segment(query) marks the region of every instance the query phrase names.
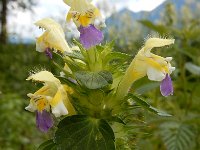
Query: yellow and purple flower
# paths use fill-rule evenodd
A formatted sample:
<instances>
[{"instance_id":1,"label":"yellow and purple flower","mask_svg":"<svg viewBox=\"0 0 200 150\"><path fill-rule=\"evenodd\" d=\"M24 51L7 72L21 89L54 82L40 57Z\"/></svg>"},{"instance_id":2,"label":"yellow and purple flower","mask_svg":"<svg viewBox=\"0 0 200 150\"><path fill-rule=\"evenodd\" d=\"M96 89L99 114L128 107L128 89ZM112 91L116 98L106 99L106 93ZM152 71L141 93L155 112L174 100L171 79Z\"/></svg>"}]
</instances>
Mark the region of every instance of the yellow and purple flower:
<instances>
[{"instance_id":1,"label":"yellow and purple flower","mask_svg":"<svg viewBox=\"0 0 200 150\"><path fill-rule=\"evenodd\" d=\"M33 80L31 81L41 82L45 85L33 94L31 93L28 94L28 97L30 97L30 103L25 109L32 112L36 112L36 122L37 126L41 131L46 132L53 126L53 122L52 113L55 117L59 117L63 115L71 115L75 113L75 111L68 97L66 90L68 88L70 88L65 85L62 85L58 79L53 76L53 74L47 71L43 71L36 73L27 78L27 80Z\"/></svg>"},{"instance_id":2,"label":"yellow and purple flower","mask_svg":"<svg viewBox=\"0 0 200 150\"><path fill-rule=\"evenodd\" d=\"M80 41L85 48L88 49L93 46L100 44L103 39L103 33L98 29L94 26L94 22L96 18L101 18L101 15L98 9L93 5L91 3L92 0L64 0L64 1L70 8L70 9L67 16L67 21L70 21L72 18L78 29L80 33Z\"/></svg>"},{"instance_id":3,"label":"yellow and purple flower","mask_svg":"<svg viewBox=\"0 0 200 150\"><path fill-rule=\"evenodd\" d=\"M52 54L51 51L52 49L60 51L62 54L64 51L71 52L71 50L68 45L68 44L65 39L65 35L63 30L61 26L56 22L50 18L47 18L40 20L34 24L40 28L44 29L45 31L40 37L36 38L36 51L41 52L45 52L45 53L48 57L52 58Z\"/></svg>"},{"instance_id":4,"label":"yellow and purple flower","mask_svg":"<svg viewBox=\"0 0 200 150\"><path fill-rule=\"evenodd\" d=\"M131 63L121 81L117 90L117 95L121 98L125 96L132 83L141 78L147 75L148 79L154 81L159 81L161 82L160 87L161 94L164 96L168 96L173 94L173 90L172 81L170 75L175 69L176 68L171 66L170 62L172 59L172 57L167 57L165 58L155 54L151 53L151 49L157 47L157 48L172 44L174 43L174 39L169 39L153 38L149 38L146 42L144 46L137 54Z\"/></svg>"},{"instance_id":5,"label":"yellow and purple flower","mask_svg":"<svg viewBox=\"0 0 200 150\"><path fill-rule=\"evenodd\" d=\"M167 57L165 58L151 53L151 49L155 47L161 47L172 44L174 43L174 39L165 39L155 38L151 38L147 40L144 47L139 51L135 58L135 66L137 66L135 72L139 73L144 75L145 74L148 76L149 80L156 81L161 81L160 88L161 93L164 97L165 96L173 95L173 89L172 82L170 76L170 75L175 69L175 67L172 67L170 63L170 62L172 59L172 57ZM142 66L142 70L141 68Z\"/></svg>"}]
</instances>

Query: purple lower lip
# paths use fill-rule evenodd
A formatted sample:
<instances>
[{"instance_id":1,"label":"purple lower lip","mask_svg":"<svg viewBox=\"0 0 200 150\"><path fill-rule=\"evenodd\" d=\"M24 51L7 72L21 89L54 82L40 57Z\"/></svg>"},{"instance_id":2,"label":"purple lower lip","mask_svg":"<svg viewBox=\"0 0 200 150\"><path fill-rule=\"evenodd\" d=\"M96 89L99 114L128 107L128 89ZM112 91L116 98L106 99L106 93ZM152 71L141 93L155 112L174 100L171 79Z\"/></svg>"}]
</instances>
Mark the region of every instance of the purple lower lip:
<instances>
[{"instance_id":1,"label":"purple lower lip","mask_svg":"<svg viewBox=\"0 0 200 150\"><path fill-rule=\"evenodd\" d=\"M43 132L47 132L49 129L50 128L53 126L53 119L50 113L45 110L41 111L43 112L36 111L36 123L39 130Z\"/></svg>"},{"instance_id":2,"label":"purple lower lip","mask_svg":"<svg viewBox=\"0 0 200 150\"><path fill-rule=\"evenodd\" d=\"M160 85L160 90L162 95L166 97L170 95L173 95L173 87L171 78L169 74L166 74L166 75L165 79L163 79Z\"/></svg>"},{"instance_id":3,"label":"purple lower lip","mask_svg":"<svg viewBox=\"0 0 200 150\"><path fill-rule=\"evenodd\" d=\"M103 39L103 33L99 30L97 28L96 29L94 25L90 25L86 27L81 26L79 27L80 37L80 41L83 46L87 49L88 49L93 46L100 44Z\"/></svg>"}]
</instances>

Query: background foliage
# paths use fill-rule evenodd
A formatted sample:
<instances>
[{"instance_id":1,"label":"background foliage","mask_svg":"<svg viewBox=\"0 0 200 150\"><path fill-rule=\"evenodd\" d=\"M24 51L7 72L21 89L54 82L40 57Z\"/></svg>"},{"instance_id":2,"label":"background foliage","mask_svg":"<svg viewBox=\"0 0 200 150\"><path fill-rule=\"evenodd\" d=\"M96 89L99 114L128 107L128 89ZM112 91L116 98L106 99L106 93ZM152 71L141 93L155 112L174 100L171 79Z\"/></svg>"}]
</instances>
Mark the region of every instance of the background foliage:
<instances>
[{"instance_id":1,"label":"background foliage","mask_svg":"<svg viewBox=\"0 0 200 150\"><path fill-rule=\"evenodd\" d=\"M200 113L200 83L200 23L197 17L199 13L192 13L189 7L184 6L185 15L179 15L172 4L167 4L160 20L155 23L148 20L140 20L134 28L138 28L137 32L132 31L132 26L128 22L128 16L121 17L120 19L125 20L123 29L119 30L113 26L111 30L106 35L106 39L112 39L118 31L120 36L116 41L115 50L125 52L134 55L141 46L144 37L146 37L146 33L154 34L158 34L162 36L171 35L176 39L176 44L166 50L159 51L159 49L154 51L162 56L171 56L174 58L173 65L177 68L172 77L174 82L174 96L166 98L162 97L158 89L159 85L149 81L145 78L136 82L133 86L132 90L137 92L139 95L144 94L150 104L155 107L167 111L173 117L159 117L153 114L142 111L135 108L128 114L120 115L127 124L126 128L114 124L111 126L118 126L115 128L116 136L116 142L120 150L130 150L134 149L143 150L196 150L200 149L200 121L199 117ZM34 115L25 111L24 108L28 103L26 95L29 92L33 92L35 87L25 80L30 70L37 68L46 68L53 72L58 71L53 69L45 55L35 52L35 45L10 44L5 45L0 45L0 92L1 90L0 99L0 149L7 150L33 150L49 136L42 134L35 127ZM134 123L133 127L128 125ZM128 38L122 38L126 36Z\"/></svg>"},{"instance_id":2,"label":"background foliage","mask_svg":"<svg viewBox=\"0 0 200 150\"><path fill-rule=\"evenodd\" d=\"M46 68L51 70L51 68L46 57L39 54L34 50L34 46L30 45L1 45L0 48L1 49L0 54L0 61L1 59L0 68L1 71L0 76L0 92L1 90L0 99L0 119L1 125L0 123L1 128L0 135L0 149L7 150L18 150L16 149L25 150L29 149L31 150L36 148L48 135L43 135L45 134L38 132L34 132L38 129L35 126L35 119L34 115L24 110L28 103L28 99L25 95L29 92L33 92L36 87L34 85L30 86L25 80L31 70L35 70L35 68Z\"/></svg>"}]
</instances>

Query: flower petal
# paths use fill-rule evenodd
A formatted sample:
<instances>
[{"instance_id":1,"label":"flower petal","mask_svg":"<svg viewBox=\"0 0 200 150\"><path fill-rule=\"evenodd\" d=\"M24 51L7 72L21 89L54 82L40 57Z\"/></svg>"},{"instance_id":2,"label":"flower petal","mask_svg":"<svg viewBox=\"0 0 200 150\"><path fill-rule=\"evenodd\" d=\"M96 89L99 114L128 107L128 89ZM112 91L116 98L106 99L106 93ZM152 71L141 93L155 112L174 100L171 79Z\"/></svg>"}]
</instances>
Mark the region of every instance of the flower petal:
<instances>
[{"instance_id":1,"label":"flower petal","mask_svg":"<svg viewBox=\"0 0 200 150\"><path fill-rule=\"evenodd\" d=\"M47 47L47 46L44 42L43 36L41 36L37 38L36 41L36 51L40 52L44 52Z\"/></svg>"},{"instance_id":2,"label":"flower petal","mask_svg":"<svg viewBox=\"0 0 200 150\"><path fill-rule=\"evenodd\" d=\"M93 1L91 0L63 0L64 2L65 3L69 6L71 7L73 2L75 3L79 3L78 4L87 2L90 3Z\"/></svg>"},{"instance_id":3,"label":"flower petal","mask_svg":"<svg viewBox=\"0 0 200 150\"><path fill-rule=\"evenodd\" d=\"M147 75L149 80L154 81L161 81L165 78L165 74L162 72L152 67L148 67L147 70Z\"/></svg>"},{"instance_id":4,"label":"flower petal","mask_svg":"<svg viewBox=\"0 0 200 150\"><path fill-rule=\"evenodd\" d=\"M166 97L170 95L173 95L173 88L172 81L169 74L167 74L164 80L163 79L160 85L160 90L162 95Z\"/></svg>"},{"instance_id":5,"label":"flower petal","mask_svg":"<svg viewBox=\"0 0 200 150\"><path fill-rule=\"evenodd\" d=\"M39 130L43 132L47 132L49 128L51 128L53 125L53 119L50 113L45 110L41 111L43 112L37 111L36 112L36 123Z\"/></svg>"},{"instance_id":6,"label":"flower petal","mask_svg":"<svg viewBox=\"0 0 200 150\"><path fill-rule=\"evenodd\" d=\"M33 74L26 79L26 80L30 80L42 82L49 82L58 83L59 85L60 81L56 78L55 78L53 74L51 72L47 71L40 71L40 72Z\"/></svg>"},{"instance_id":7,"label":"flower petal","mask_svg":"<svg viewBox=\"0 0 200 150\"><path fill-rule=\"evenodd\" d=\"M41 20L40 20L35 23L35 25L45 29L46 30L38 39L40 40L36 40L36 45L37 51L41 52L46 50L42 50L43 47L42 42L43 44L45 43L45 48L50 47L48 48L53 48L62 52L66 51L71 52L71 51L68 44L65 39L65 35L63 30L61 26L56 22L53 19L49 18L45 18Z\"/></svg>"},{"instance_id":8,"label":"flower petal","mask_svg":"<svg viewBox=\"0 0 200 150\"><path fill-rule=\"evenodd\" d=\"M61 94L63 94L61 90L62 90L62 87L60 87L54 97L50 102L50 104L52 107L51 106L52 112L55 116L55 117L59 117L63 115L67 115L68 113L68 111L64 103L63 102L64 98L63 100L64 96ZM66 92L65 94L67 94Z\"/></svg>"},{"instance_id":9,"label":"flower petal","mask_svg":"<svg viewBox=\"0 0 200 150\"><path fill-rule=\"evenodd\" d=\"M169 45L174 44L174 41L176 40L172 39L168 39L154 38L149 38L146 42L144 48L146 51L150 51L152 48L157 47L161 47Z\"/></svg>"},{"instance_id":10,"label":"flower petal","mask_svg":"<svg viewBox=\"0 0 200 150\"><path fill-rule=\"evenodd\" d=\"M54 117L59 117L63 115L67 115L68 114L68 110L67 110L65 105L64 105L63 101L61 101L54 107L52 107L52 113L56 116Z\"/></svg>"},{"instance_id":11,"label":"flower petal","mask_svg":"<svg viewBox=\"0 0 200 150\"><path fill-rule=\"evenodd\" d=\"M93 46L98 45L103 39L103 34L100 30L96 29L94 25L90 25L87 27L82 27L82 25L79 29L80 33L80 41L86 49L88 49Z\"/></svg>"},{"instance_id":12,"label":"flower petal","mask_svg":"<svg viewBox=\"0 0 200 150\"><path fill-rule=\"evenodd\" d=\"M30 102L28 106L24 108L26 109L24 110L27 110L31 112L35 112L33 111L37 110L37 108L33 101L31 99Z\"/></svg>"},{"instance_id":13,"label":"flower petal","mask_svg":"<svg viewBox=\"0 0 200 150\"><path fill-rule=\"evenodd\" d=\"M74 10L78 12L83 13L87 11L87 10L92 8L95 7L91 4L89 3L92 1L86 0L64 0L65 3L73 9L71 10Z\"/></svg>"},{"instance_id":14,"label":"flower petal","mask_svg":"<svg viewBox=\"0 0 200 150\"><path fill-rule=\"evenodd\" d=\"M63 36L65 36L62 28L57 22L50 18L46 18L42 19L36 22L35 23L36 26L43 28L48 31L53 30L55 30L61 32L60 34Z\"/></svg>"},{"instance_id":15,"label":"flower petal","mask_svg":"<svg viewBox=\"0 0 200 150\"><path fill-rule=\"evenodd\" d=\"M65 3L69 6L73 5L72 4L72 0L63 0L64 2Z\"/></svg>"}]
</instances>

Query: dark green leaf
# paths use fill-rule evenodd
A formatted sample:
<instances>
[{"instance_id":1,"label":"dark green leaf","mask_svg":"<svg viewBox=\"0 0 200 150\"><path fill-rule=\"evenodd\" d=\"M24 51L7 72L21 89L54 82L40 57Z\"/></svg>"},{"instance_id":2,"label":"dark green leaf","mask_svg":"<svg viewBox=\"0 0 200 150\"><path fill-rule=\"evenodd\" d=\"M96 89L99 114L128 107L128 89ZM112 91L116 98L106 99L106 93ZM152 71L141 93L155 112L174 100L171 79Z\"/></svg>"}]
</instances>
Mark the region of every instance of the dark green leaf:
<instances>
[{"instance_id":1,"label":"dark green leaf","mask_svg":"<svg viewBox=\"0 0 200 150\"><path fill-rule=\"evenodd\" d=\"M100 71L98 74L102 76L109 84L112 84L113 80L112 75L110 72L106 71Z\"/></svg>"},{"instance_id":2,"label":"dark green leaf","mask_svg":"<svg viewBox=\"0 0 200 150\"><path fill-rule=\"evenodd\" d=\"M129 93L128 98L132 98L137 104L150 111L160 116L164 116L168 117L171 116L171 115L167 113L157 109L158 108L155 108L149 104L142 98L138 96L131 94L130 95Z\"/></svg>"},{"instance_id":3,"label":"dark green leaf","mask_svg":"<svg viewBox=\"0 0 200 150\"><path fill-rule=\"evenodd\" d=\"M55 134L55 141L58 146L58 149L67 150L71 149L72 150L115 150L115 146L114 142L115 138L112 129L106 121L101 119L90 118L90 117L82 115L75 115L66 118L61 121L58 126L58 129Z\"/></svg>"},{"instance_id":4,"label":"dark green leaf","mask_svg":"<svg viewBox=\"0 0 200 150\"><path fill-rule=\"evenodd\" d=\"M79 80L81 84L82 84L86 87L90 89L96 89L104 87L112 83L113 79L112 78L112 74L110 72L106 71L95 72L83 71L79 71L75 73L75 75L77 79L78 80Z\"/></svg>"},{"instance_id":5,"label":"dark green leaf","mask_svg":"<svg viewBox=\"0 0 200 150\"><path fill-rule=\"evenodd\" d=\"M46 141L39 146L37 150L56 150L56 145L53 141L52 139L47 141Z\"/></svg>"}]
</instances>

